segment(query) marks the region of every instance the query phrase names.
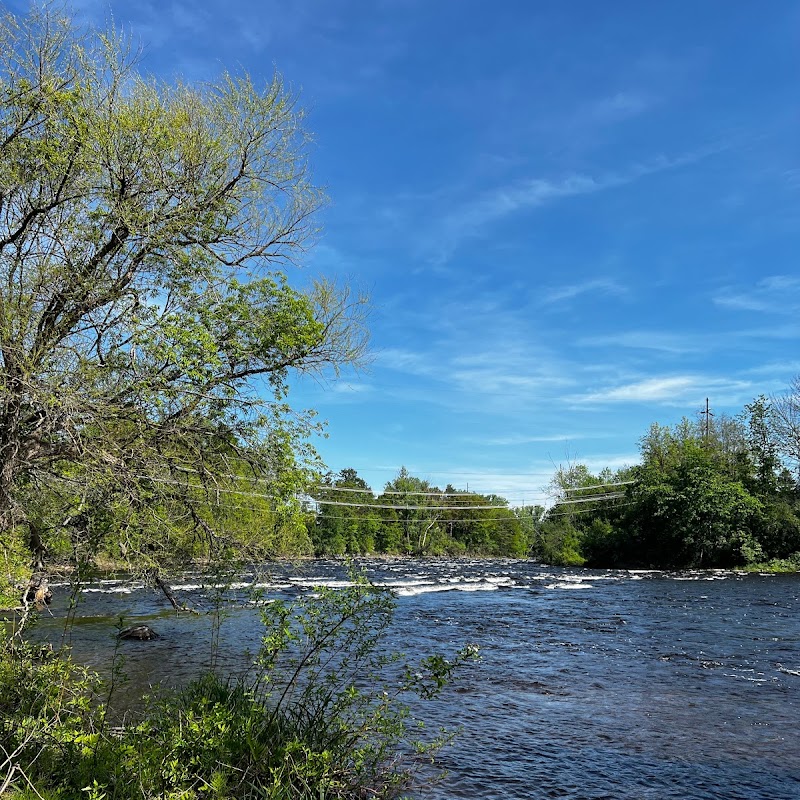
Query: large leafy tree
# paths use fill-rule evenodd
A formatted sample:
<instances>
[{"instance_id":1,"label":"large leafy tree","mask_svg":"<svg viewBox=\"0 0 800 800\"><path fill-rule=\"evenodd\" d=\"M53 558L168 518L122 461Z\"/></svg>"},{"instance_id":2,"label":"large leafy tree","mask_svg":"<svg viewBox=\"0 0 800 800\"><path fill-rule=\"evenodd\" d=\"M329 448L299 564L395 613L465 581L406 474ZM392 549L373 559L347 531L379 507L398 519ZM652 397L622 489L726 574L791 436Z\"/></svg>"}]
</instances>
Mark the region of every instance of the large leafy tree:
<instances>
[{"instance_id":1,"label":"large leafy tree","mask_svg":"<svg viewBox=\"0 0 800 800\"><path fill-rule=\"evenodd\" d=\"M0 532L27 531L29 546L41 562L53 532L99 530L102 515L114 517L112 527L135 525L137 531L169 527L175 507L186 508L186 519L214 541L207 517L197 511L210 497L242 498L242 477L258 478L260 495L290 498L312 454L304 443L314 420L291 412L286 402L289 375L357 363L364 353L363 299L320 282L301 292L291 287L282 269L301 255L314 234L313 215L324 200L308 176L303 116L277 76L262 89L246 76L223 75L215 84L164 83L140 74L125 42L115 35L81 31L52 5L21 20L9 14L0 20ZM138 554L162 550L170 537L153 536L147 542L131 541Z\"/></svg>"},{"instance_id":2,"label":"large leafy tree","mask_svg":"<svg viewBox=\"0 0 800 800\"><path fill-rule=\"evenodd\" d=\"M387 505L398 505L397 510L391 510L388 523L389 527L401 531L402 547L406 553L424 554L430 550L432 542L438 537L442 529L443 510L447 499L439 488L433 486L426 480L411 475L406 468L402 467L393 481L386 483L383 494L378 498L379 503Z\"/></svg>"},{"instance_id":3,"label":"large leafy tree","mask_svg":"<svg viewBox=\"0 0 800 800\"><path fill-rule=\"evenodd\" d=\"M728 475L725 459L698 441L687 440L681 443L680 457L666 471L648 461L634 471L637 479L629 494L632 504L628 511L627 520L638 559L653 565L675 567L731 566L749 560L747 554L758 547L751 533L761 511L761 505L739 482Z\"/></svg>"}]
</instances>

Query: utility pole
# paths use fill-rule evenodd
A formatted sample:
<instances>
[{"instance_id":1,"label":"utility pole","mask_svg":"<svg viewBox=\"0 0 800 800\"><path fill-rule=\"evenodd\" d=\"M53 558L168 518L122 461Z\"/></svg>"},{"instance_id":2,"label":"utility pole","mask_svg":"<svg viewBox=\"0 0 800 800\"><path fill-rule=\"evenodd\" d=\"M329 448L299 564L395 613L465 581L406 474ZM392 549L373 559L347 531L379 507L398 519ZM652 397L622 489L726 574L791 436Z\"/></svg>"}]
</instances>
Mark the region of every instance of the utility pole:
<instances>
[{"instance_id":1,"label":"utility pole","mask_svg":"<svg viewBox=\"0 0 800 800\"><path fill-rule=\"evenodd\" d=\"M706 398L705 410L700 412L701 416L705 416L705 425L704 436L706 444L708 443L710 432L710 421L712 416L714 416L713 412L710 411L709 404L709 398Z\"/></svg>"}]
</instances>

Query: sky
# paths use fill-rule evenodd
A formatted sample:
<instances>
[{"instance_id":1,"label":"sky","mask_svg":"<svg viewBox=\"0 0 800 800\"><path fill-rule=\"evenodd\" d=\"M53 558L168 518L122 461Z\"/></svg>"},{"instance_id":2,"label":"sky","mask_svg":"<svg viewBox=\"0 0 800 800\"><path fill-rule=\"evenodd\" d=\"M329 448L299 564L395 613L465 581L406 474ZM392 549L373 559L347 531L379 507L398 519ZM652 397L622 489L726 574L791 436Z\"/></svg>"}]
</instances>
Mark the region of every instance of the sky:
<instances>
[{"instance_id":1,"label":"sky","mask_svg":"<svg viewBox=\"0 0 800 800\"><path fill-rule=\"evenodd\" d=\"M109 17L142 44L141 68L166 79L211 80L224 68L267 80L276 68L307 110L312 172L331 200L320 216L320 240L291 277L299 286L320 274L365 290L371 295L371 362L367 369L330 381L295 381L291 402L318 410L329 434L317 447L332 471L353 467L377 491L403 467L436 485L500 494L516 505L542 501L555 468L578 462L594 470L637 463L637 441L654 421L669 425L710 405L715 413L737 414L754 396L780 393L800 370L800 82L800 3L775 0L765 3L564 0L197 0L193 2L76 0L71 6L82 20L102 26Z\"/></svg>"}]
</instances>

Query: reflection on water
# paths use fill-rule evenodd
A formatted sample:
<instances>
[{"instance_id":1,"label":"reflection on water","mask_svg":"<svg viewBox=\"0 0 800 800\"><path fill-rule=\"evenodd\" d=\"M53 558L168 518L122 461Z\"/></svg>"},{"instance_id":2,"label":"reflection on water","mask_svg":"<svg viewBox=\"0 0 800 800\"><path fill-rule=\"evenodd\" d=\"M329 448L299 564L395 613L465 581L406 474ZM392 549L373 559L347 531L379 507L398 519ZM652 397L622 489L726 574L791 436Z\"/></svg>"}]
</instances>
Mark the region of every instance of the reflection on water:
<instances>
[{"instance_id":1,"label":"reflection on water","mask_svg":"<svg viewBox=\"0 0 800 800\"><path fill-rule=\"evenodd\" d=\"M450 777L423 795L436 800L463 798L656 798L772 800L800 799L800 736L797 725L800 681L800 577L764 576L717 571L673 575L650 571L561 570L512 561L365 561L361 563L375 583L391 589L397 597L398 611L388 639L390 647L413 655L475 643L481 646L483 661L468 667L452 691L419 711L434 724L462 725L460 738L441 755ZM210 616L176 615L161 595L125 579L108 579L84 590L70 635L75 657L106 670L115 652L124 657L130 699L151 683L181 684L209 665L213 633ZM335 561L313 561L298 565L271 565L266 575L240 577L241 603L226 606L218 667L234 673L245 669L262 636L258 608L245 601L245 589L255 584L265 599L301 597L318 585L349 586L345 568ZM114 623L122 615L126 625L147 622L161 634L159 641L116 643ZM193 603L208 608L213 591L199 575L186 575L173 586ZM39 629L48 636L58 636L63 609Z\"/></svg>"}]
</instances>

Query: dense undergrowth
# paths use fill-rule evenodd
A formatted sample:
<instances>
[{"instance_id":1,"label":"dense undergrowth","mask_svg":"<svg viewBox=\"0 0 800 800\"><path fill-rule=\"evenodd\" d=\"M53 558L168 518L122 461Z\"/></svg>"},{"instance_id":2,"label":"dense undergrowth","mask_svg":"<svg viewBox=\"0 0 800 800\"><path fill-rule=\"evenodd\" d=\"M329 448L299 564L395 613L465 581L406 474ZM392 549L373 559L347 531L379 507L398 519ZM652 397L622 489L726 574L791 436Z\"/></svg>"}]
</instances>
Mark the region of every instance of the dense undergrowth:
<instances>
[{"instance_id":1,"label":"dense undergrowth","mask_svg":"<svg viewBox=\"0 0 800 800\"><path fill-rule=\"evenodd\" d=\"M114 712L116 696L124 689L124 677L116 665L104 679L71 661L69 655L3 635L0 662L0 797L114 800L165 798L196 800L203 798L266 798L270 800L397 797L436 775L435 754L450 736L444 732L428 732L410 713L407 701L412 696L432 698L445 686L454 669L477 654L469 647L449 659L434 654L413 667L384 652L384 637L395 607L391 595L359 581L351 588L337 591L321 589L314 598L290 606L276 601L265 606L263 640L247 675L232 679L209 672L182 689L142 698L137 711L120 726Z\"/></svg>"}]
</instances>

